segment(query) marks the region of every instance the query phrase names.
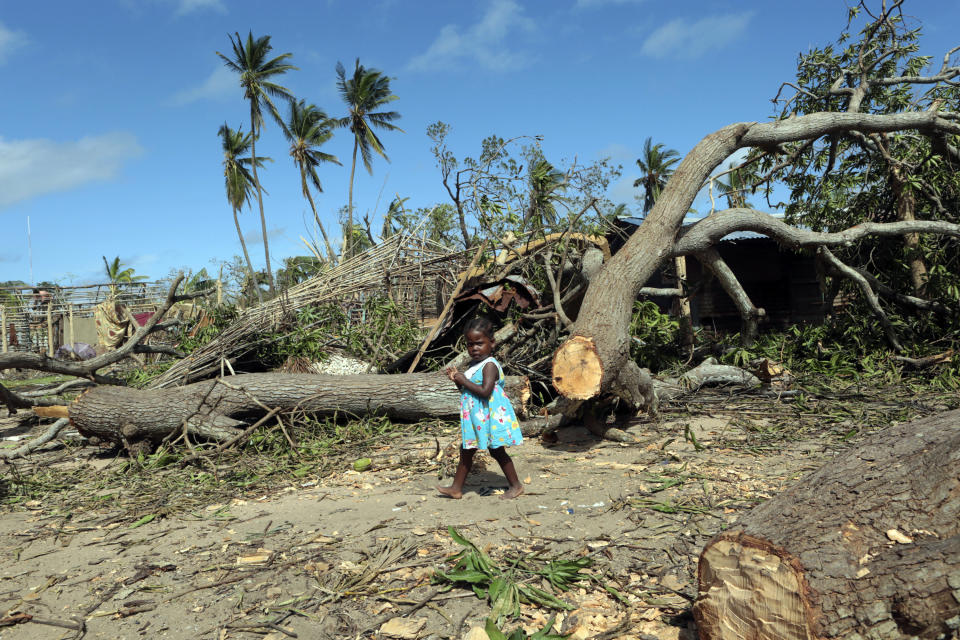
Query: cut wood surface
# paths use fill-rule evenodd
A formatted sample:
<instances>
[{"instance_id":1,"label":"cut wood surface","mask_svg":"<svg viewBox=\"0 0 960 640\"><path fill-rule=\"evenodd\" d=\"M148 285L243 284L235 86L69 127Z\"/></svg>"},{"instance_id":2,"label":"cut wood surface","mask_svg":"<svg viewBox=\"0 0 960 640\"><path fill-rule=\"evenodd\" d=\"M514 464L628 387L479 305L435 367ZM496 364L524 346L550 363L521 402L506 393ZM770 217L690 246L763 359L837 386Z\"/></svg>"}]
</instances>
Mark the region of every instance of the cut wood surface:
<instances>
[{"instance_id":1,"label":"cut wood surface","mask_svg":"<svg viewBox=\"0 0 960 640\"><path fill-rule=\"evenodd\" d=\"M698 569L699 596L694 608L701 640L782 640L824 638L937 638L949 633L947 621L960 615L960 409L885 429L746 515L733 530L718 535L703 548Z\"/></svg>"},{"instance_id":2,"label":"cut wood surface","mask_svg":"<svg viewBox=\"0 0 960 640\"><path fill-rule=\"evenodd\" d=\"M553 362L553 385L565 397L575 400L593 398L600 390L600 386L603 375L603 367L593 340L583 336L574 336L560 347L555 354Z\"/></svg>"},{"instance_id":3,"label":"cut wood surface","mask_svg":"<svg viewBox=\"0 0 960 640\"><path fill-rule=\"evenodd\" d=\"M157 442L187 425L188 432L222 441L235 435L243 420L275 408L323 414L383 415L399 419L454 418L459 417L459 392L445 375L437 373L385 375L328 375L264 373L232 376L178 387L140 390L125 387L103 386L94 388L81 395L69 408L70 419L82 435L126 444L144 440ZM527 377L507 376L506 392L520 412L530 395Z\"/></svg>"}]
</instances>

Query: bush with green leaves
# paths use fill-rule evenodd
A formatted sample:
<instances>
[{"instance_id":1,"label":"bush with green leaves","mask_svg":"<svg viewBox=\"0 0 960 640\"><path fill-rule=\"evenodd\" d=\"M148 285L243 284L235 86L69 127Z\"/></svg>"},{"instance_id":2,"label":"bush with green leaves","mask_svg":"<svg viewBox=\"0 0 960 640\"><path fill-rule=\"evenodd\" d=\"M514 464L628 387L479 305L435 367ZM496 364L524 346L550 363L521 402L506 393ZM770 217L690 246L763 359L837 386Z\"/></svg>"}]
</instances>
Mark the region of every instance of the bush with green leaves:
<instances>
[{"instance_id":1,"label":"bush with green leaves","mask_svg":"<svg viewBox=\"0 0 960 640\"><path fill-rule=\"evenodd\" d=\"M232 305L219 305L206 310L207 315L212 321L190 335L190 326L186 324L184 330L179 338L179 349L187 354L209 343L238 318L239 314L238 308Z\"/></svg>"},{"instance_id":2,"label":"bush with green leaves","mask_svg":"<svg viewBox=\"0 0 960 640\"><path fill-rule=\"evenodd\" d=\"M726 363L748 368L755 359L764 358L779 362L797 376L814 375L825 376L846 384L869 379L885 383L900 383L905 375L910 376L912 372L903 370L903 365L890 357L894 355L876 318L866 310L854 305L819 325L795 325L782 332L761 334L753 346L747 349L739 345L737 335L721 337L721 347L727 345L722 360ZM897 331L912 338L910 348L913 356L918 357L960 349L960 330L943 326L930 316L902 317L893 318ZM937 370L924 370L916 374L924 386L947 390L960 388L960 354L955 353L950 362L942 364Z\"/></svg>"},{"instance_id":3,"label":"bush with green leaves","mask_svg":"<svg viewBox=\"0 0 960 640\"><path fill-rule=\"evenodd\" d=\"M662 312L656 303L648 300L635 301L629 331L631 338L631 357L642 366L657 371L667 367L675 361L679 354L678 344L679 330L679 322L666 313Z\"/></svg>"},{"instance_id":4,"label":"bush with green leaves","mask_svg":"<svg viewBox=\"0 0 960 640\"><path fill-rule=\"evenodd\" d=\"M395 355L416 347L422 338L422 330L405 309L384 295L369 296L358 307L354 307L350 313L339 303L306 306L296 314L295 318L281 329L272 333L260 349L259 357L269 365L279 365L292 357L323 361L332 347L342 348L352 355L367 361L376 360L378 364L391 360Z\"/></svg>"}]
</instances>

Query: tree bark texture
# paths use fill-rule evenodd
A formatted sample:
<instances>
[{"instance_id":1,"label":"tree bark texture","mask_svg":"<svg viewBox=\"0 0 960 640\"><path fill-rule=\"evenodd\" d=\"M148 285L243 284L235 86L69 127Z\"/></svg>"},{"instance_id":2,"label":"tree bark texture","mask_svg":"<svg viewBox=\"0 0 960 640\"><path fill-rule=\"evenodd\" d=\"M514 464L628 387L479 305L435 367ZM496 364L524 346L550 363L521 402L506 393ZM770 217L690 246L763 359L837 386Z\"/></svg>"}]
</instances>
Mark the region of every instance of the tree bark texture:
<instances>
[{"instance_id":1,"label":"tree bark texture","mask_svg":"<svg viewBox=\"0 0 960 640\"><path fill-rule=\"evenodd\" d=\"M223 441L236 434L236 428L244 425L243 420L277 407L319 414L377 414L399 419L454 418L459 417L459 390L445 375L434 373L387 375L327 375L263 373L240 375L194 383L180 387L140 390L126 387L104 386L94 388L81 395L69 408L69 418L82 435L127 445L141 441L158 442L186 426L188 432ZM505 390L520 415L530 395L527 377L507 376Z\"/></svg>"},{"instance_id":2,"label":"tree bark texture","mask_svg":"<svg viewBox=\"0 0 960 640\"><path fill-rule=\"evenodd\" d=\"M836 638L869 639L946 637L960 620L960 409L888 428L864 441L862 445L811 474L779 496L754 509L736 527L713 538L702 552L698 569L699 596L694 608L701 640L737 639L778 640Z\"/></svg>"}]
</instances>

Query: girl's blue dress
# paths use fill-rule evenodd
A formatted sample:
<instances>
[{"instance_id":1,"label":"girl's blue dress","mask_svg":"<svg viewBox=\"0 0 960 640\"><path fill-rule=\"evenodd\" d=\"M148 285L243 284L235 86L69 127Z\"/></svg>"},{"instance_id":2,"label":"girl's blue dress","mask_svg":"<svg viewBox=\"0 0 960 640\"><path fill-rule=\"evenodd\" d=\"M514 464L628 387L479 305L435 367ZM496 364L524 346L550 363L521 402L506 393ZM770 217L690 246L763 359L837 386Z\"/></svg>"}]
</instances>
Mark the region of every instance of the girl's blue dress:
<instances>
[{"instance_id":1,"label":"girl's blue dress","mask_svg":"<svg viewBox=\"0 0 960 640\"><path fill-rule=\"evenodd\" d=\"M461 396L461 415L462 449L489 449L522 444L523 440L520 426L513 408L504 391L504 375L501 367L494 357L490 357L466 369L464 375L472 382L482 386L484 365L492 361L497 367L499 376L489 399L482 399L463 388Z\"/></svg>"}]
</instances>

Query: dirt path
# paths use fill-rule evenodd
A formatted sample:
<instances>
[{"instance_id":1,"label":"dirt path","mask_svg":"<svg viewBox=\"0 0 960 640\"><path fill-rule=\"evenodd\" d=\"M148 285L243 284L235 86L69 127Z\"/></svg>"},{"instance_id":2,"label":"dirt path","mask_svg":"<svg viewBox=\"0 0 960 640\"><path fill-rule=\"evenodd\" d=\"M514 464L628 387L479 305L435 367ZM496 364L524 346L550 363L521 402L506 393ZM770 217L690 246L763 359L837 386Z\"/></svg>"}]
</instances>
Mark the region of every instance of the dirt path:
<instances>
[{"instance_id":1,"label":"dirt path","mask_svg":"<svg viewBox=\"0 0 960 640\"><path fill-rule=\"evenodd\" d=\"M383 469L391 449L373 455L374 469L363 473L351 471L256 498L208 505L189 514L132 525L117 521L108 510L52 515L39 500L0 519L0 597L7 617L26 612L34 619L0 629L0 638L254 638L477 638L491 607L463 587L439 594L430 579L435 569L450 569L449 557L460 549L446 531L451 525L505 566L509 559L540 553L546 558L591 556L595 563L589 571L617 590L630 607L616 601L598 580L558 595L575 609L560 614L558 627L578 638L596 637L609 629L618 638L691 638L690 600L695 594L694 572L697 554L708 538L831 454L821 438L787 441L771 447L737 446L757 439L755 430L745 431L731 417L699 417L629 427L642 444L628 445L599 441L580 428L562 429L557 445L526 442L513 456L528 492L515 501L499 500L495 493L506 484L498 470L472 475L463 501L444 499L436 494L435 440L431 436L403 443L408 450L422 452L423 464ZM533 632L554 612L524 605L520 623ZM405 612L430 595L432 599L408 616ZM91 454L82 464L106 464ZM86 634L56 624L78 627L83 620Z\"/></svg>"}]
</instances>

